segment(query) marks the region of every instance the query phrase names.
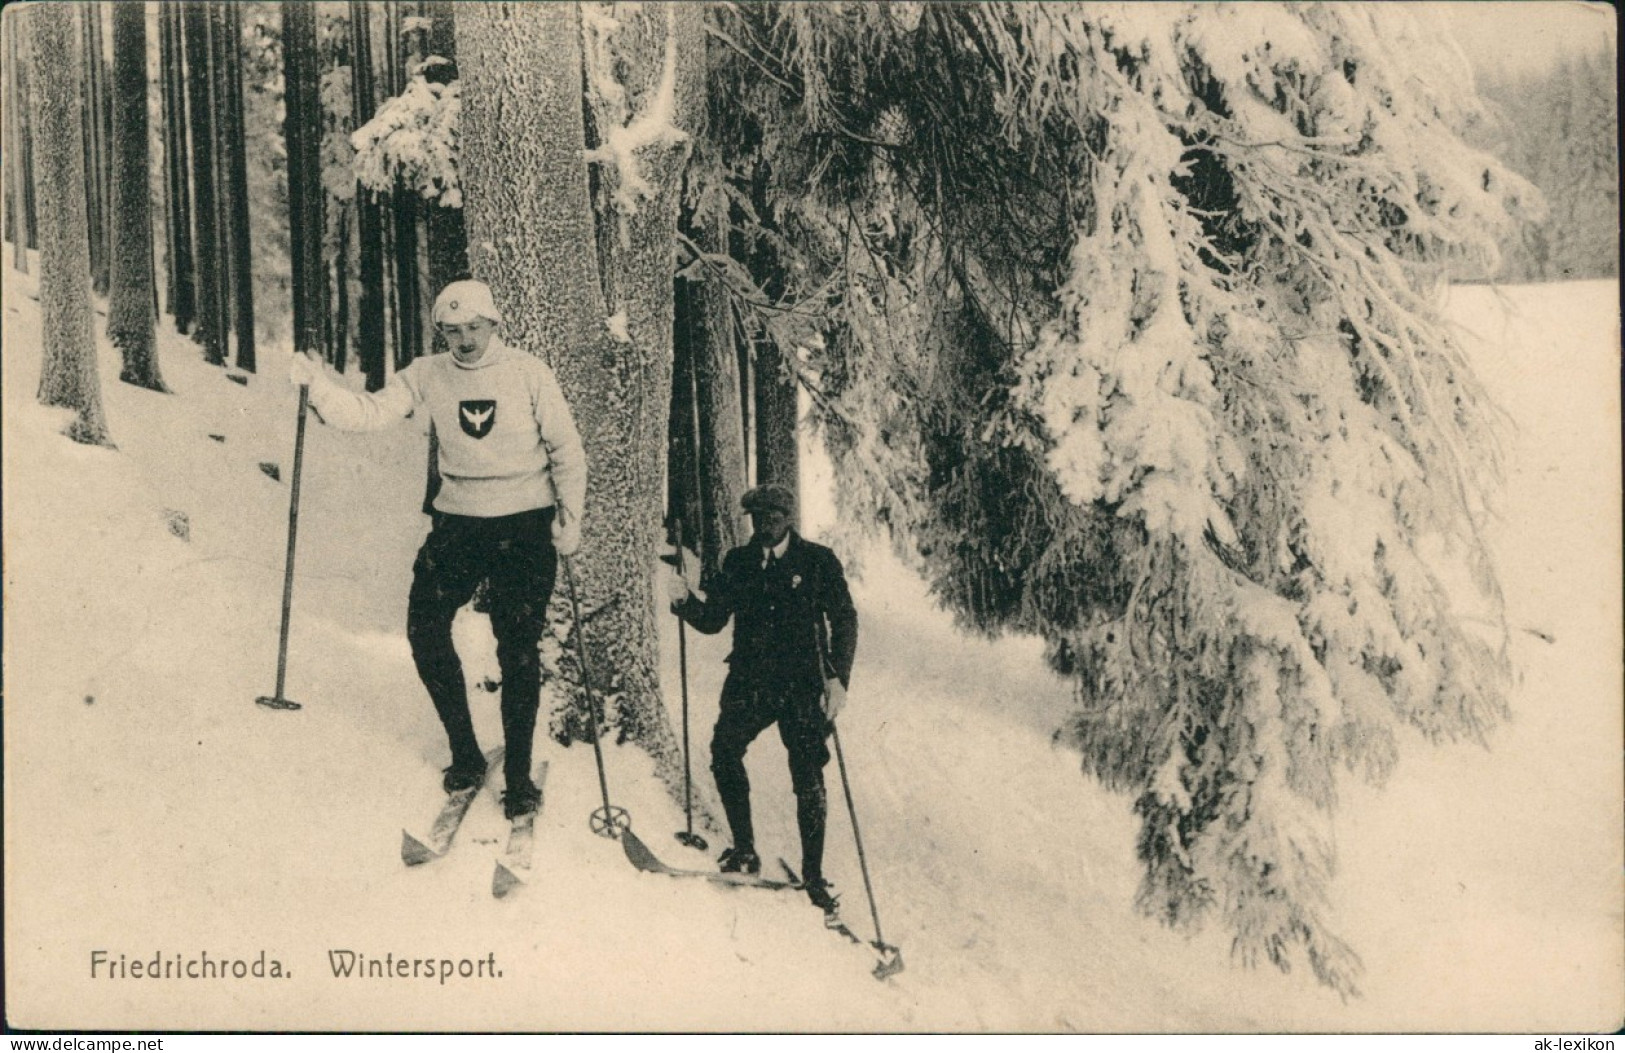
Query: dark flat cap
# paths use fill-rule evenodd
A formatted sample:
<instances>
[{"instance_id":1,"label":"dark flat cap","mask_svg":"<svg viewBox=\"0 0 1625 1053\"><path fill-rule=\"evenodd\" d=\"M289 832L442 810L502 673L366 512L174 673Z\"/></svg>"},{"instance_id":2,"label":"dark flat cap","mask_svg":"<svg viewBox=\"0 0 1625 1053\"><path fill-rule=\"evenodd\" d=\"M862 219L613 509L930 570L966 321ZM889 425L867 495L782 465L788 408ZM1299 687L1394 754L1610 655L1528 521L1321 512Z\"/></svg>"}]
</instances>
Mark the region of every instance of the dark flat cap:
<instances>
[{"instance_id":1,"label":"dark flat cap","mask_svg":"<svg viewBox=\"0 0 1625 1053\"><path fill-rule=\"evenodd\" d=\"M756 487L746 492L741 499L741 507L748 513L773 510L778 511L786 515L793 515L795 507L795 496L787 486L775 483L768 483Z\"/></svg>"}]
</instances>

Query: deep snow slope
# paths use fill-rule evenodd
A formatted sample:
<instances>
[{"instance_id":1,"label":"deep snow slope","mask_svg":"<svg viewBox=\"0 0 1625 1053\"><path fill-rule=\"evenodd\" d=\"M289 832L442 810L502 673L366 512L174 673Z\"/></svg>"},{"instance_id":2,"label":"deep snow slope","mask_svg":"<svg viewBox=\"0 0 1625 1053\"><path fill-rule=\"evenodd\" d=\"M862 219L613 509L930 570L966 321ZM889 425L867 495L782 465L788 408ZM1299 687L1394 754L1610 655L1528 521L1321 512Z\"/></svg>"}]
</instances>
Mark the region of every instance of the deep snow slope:
<instances>
[{"instance_id":1,"label":"deep snow slope","mask_svg":"<svg viewBox=\"0 0 1625 1053\"><path fill-rule=\"evenodd\" d=\"M162 348L167 397L118 384L115 353L101 347L113 450L79 448L59 436L60 415L36 406L40 322L28 279L4 270L6 982L13 1025L57 1028L1090 1031L1595 1030L1619 1026L1625 958L1621 913L1620 539L1616 286L1608 282L1453 294L1483 372L1516 421L1503 519L1489 527L1501 552L1523 684L1491 750L1406 741L1399 772L1382 791L1348 783L1340 810L1337 916L1366 963L1365 997L1346 1006L1307 977L1233 968L1221 932L1185 939L1136 916L1131 803L1080 777L1077 758L1050 744L1070 691L1042 668L1036 641L962 637L913 575L879 549L864 553L855 592L862 621L860 655L842 735L886 938L904 948L906 972L877 984L866 952L838 941L797 897L639 874L587 825L600 793L590 748L538 743L551 768L532 884L513 900L493 902L487 886L505 826L493 798L481 798L448 858L411 873L398 863L400 828L425 826L437 805L442 734L413 672L402 626L411 559L423 534L424 426L415 420L380 436L339 435L312 422L307 439L287 694L306 708L277 714L252 703L274 686L296 400L273 348L261 375L240 387L171 333ZM652 848L676 866L708 865L670 837L684 822L636 750L606 747L610 793ZM761 846L795 858L793 811L781 745L770 731L752 750ZM727 638L689 635L695 776L701 793ZM439 979L334 977L333 951L495 965L502 975ZM104 959L278 962L281 978L109 978ZM829 865L856 929L873 931L843 805L833 789ZM458 624L472 683L494 667L487 627L474 616ZM494 695L473 688L477 724L487 745L501 741ZM666 623L668 702L679 713L675 625ZM809 494L827 493L827 470L810 451ZM813 505L808 534L820 536L830 512Z\"/></svg>"}]
</instances>

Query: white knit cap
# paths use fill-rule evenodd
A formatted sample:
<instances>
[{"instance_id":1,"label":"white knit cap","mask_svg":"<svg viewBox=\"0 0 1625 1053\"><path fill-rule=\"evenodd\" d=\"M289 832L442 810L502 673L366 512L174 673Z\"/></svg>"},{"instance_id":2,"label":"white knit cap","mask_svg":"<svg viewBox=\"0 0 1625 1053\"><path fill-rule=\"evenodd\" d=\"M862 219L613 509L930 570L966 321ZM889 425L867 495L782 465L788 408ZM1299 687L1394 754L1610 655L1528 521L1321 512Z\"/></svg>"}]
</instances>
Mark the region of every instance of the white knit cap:
<instances>
[{"instance_id":1,"label":"white knit cap","mask_svg":"<svg viewBox=\"0 0 1625 1053\"><path fill-rule=\"evenodd\" d=\"M502 315L495 305L490 289L485 283L475 280L464 280L451 283L444 287L436 299L432 315L435 325L465 325L477 318L484 318L496 323L502 323Z\"/></svg>"}]
</instances>

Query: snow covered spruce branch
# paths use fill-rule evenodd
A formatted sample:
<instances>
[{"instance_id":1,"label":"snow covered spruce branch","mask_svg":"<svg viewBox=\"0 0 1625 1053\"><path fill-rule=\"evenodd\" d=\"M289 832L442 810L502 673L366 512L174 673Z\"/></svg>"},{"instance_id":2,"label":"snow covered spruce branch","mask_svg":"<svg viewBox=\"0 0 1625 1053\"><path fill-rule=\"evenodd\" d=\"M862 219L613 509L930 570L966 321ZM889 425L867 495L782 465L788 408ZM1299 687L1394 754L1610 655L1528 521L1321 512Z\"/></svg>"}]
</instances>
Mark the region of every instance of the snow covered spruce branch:
<instances>
[{"instance_id":1,"label":"snow covered spruce branch","mask_svg":"<svg viewBox=\"0 0 1625 1053\"><path fill-rule=\"evenodd\" d=\"M430 83L423 73L447 60L430 56L414 74L402 94L386 100L369 121L352 134L354 176L369 189L385 193L393 191L398 181L424 197L448 208L461 208L462 194L457 164L461 82Z\"/></svg>"},{"instance_id":2,"label":"snow covered spruce branch","mask_svg":"<svg viewBox=\"0 0 1625 1053\"><path fill-rule=\"evenodd\" d=\"M685 143L689 136L675 125L676 47L675 14L668 9L662 74L654 87L642 101L631 98L615 73L623 60L617 46L617 37L625 28L613 17L611 4L582 4L582 24L588 93L602 144L583 153L585 161L602 165L612 200L623 219L621 234L626 237L624 217L637 213L640 203L655 195L638 154L651 146Z\"/></svg>"},{"instance_id":3,"label":"snow covered spruce branch","mask_svg":"<svg viewBox=\"0 0 1625 1053\"><path fill-rule=\"evenodd\" d=\"M1333 810L1340 767L1379 782L1397 763L1400 728L1479 740L1503 712L1507 666L1499 594L1479 530L1495 484L1498 417L1435 311L1440 282L1493 267L1497 237L1538 205L1534 189L1459 138L1475 106L1458 53L1408 9L1373 5L988 5L723 9L719 34L737 58L761 144L742 144L804 193L775 200L780 222L801 232L807 270L834 279L827 340L810 363L838 414L829 435L849 512L865 512L910 547L966 625L1042 634L1052 666L1076 680L1078 712L1063 733L1096 777L1137 797L1142 909L1174 925L1222 919L1243 962L1307 963L1319 980L1346 995L1356 992L1360 959L1332 930ZM1445 587L1445 561L1467 565L1483 595L1462 598ZM1457 610L1466 601L1490 612L1491 634Z\"/></svg>"}]
</instances>

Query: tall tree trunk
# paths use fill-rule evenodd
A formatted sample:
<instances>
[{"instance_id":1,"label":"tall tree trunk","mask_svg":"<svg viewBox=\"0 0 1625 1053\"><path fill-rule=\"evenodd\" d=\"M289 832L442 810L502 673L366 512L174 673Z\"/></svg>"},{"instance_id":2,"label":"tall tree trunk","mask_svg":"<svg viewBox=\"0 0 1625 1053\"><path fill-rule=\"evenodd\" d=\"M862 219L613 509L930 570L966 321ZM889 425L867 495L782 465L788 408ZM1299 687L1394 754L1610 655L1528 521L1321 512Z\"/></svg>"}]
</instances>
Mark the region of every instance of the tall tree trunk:
<instances>
[{"instance_id":1,"label":"tall tree trunk","mask_svg":"<svg viewBox=\"0 0 1625 1053\"><path fill-rule=\"evenodd\" d=\"M226 332L219 314L221 283L226 262L220 251L218 190L219 186L214 123L216 111L214 106L208 4L203 0L184 0L184 29L192 169L194 234L193 253L197 283L198 325L193 337L203 346L205 360L211 364L224 365Z\"/></svg>"},{"instance_id":2,"label":"tall tree trunk","mask_svg":"<svg viewBox=\"0 0 1625 1053\"><path fill-rule=\"evenodd\" d=\"M7 70L0 102L0 133L5 136L4 144L0 146L0 156L4 156L4 207L3 236L5 241L18 244L22 224L17 221L17 198L12 161L14 153L10 142L15 128L14 91L11 79ZM0 31L9 43L10 31L9 20L0 24ZM0 41L0 48L6 44Z\"/></svg>"},{"instance_id":3,"label":"tall tree trunk","mask_svg":"<svg viewBox=\"0 0 1625 1053\"><path fill-rule=\"evenodd\" d=\"M756 480L758 484L775 483L788 487L796 497L795 522L800 523L800 472L797 389L784 360L782 351L770 336L763 334L755 342L755 368L753 372L755 415Z\"/></svg>"},{"instance_id":4,"label":"tall tree trunk","mask_svg":"<svg viewBox=\"0 0 1625 1053\"><path fill-rule=\"evenodd\" d=\"M353 329L350 290L350 260L352 217L355 211L353 202L342 204L336 221L338 250L334 255L331 283L334 293L334 316L328 331L330 361L340 374L346 371L350 362L351 333Z\"/></svg>"},{"instance_id":5,"label":"tall tree trunk","mask_svg":"<svg viewBox=\"0 0 1625 1053\"><path fill-rule=\"evenodd\" d=\"M164 92L164 137L168 195L166 225L170 252L166 270L169 280L166 292L167 306L178 332L188 333L196 322L196 271L193 252L190 176L191 166L188 132L181 3L163 3L157 8L161 33L160 63Z\"/></svg>"},{"instance_id":6,"label":"tall tree trunk","mask_svg":"<svg viewBox=\"0 0 1625 1053\"><path fill-rule=\"evenodd\" d=\"M715 567L716 554L707 552L700 540L700 525L704 520L703 484L700 472L698 426L698 393L695 372L695 359L704 343L703 322L704 304L699 295L696 282L681 278L675 282L674 303L673 374L668 425L667 482L667 513L675 530L680 523L683 544L711 561L706 566L707 572Z\"/></svg>"},{"instance_id":7,"label":"tall tree trunk","mask_svg":"<svg viewBox=\"0 0 1625 1053\"><path fill-rule=\"evenodd\" d=\"M419 298L418 260L420 243L419 230L420 198L413 189L398 180L391 196L394 231L394 290L397 307L396 369L403 369L423 353L423 307Z\"/></svg>"},{"instance_id":8,"label":"tall tree trunk","mask_svg":"<svg viewBox=\"0 0 1625 1053\"><path fill-rule=\"evenodd\" d=\"M465 214L463 208L451 208L438 203L428 205L426 221L428 249L427 256L430 273L430 288L436 293L448 283L469 276Z\"/></svg>"},{"instance_id":9,"label":"tall tree trunk","mask_svg":"<svg viewBox=\"0 0 1625 1053\"><path fill-rule=\"evenodd\" d=\"M99 0L90 0L77 8L83 71L81 79L81 102L84 112L81 122L85 171L86 217L89 258L93 292L103 295L106 291L103 256L101 184L99 173L97 133L99 122L97 110L98 94L98 60L92 42L94 15Z\"/></svg>"},{"instance_id":10,"label":"tall tree trunk","mask_svg":"<svg viewBox=\"0 0 1625 1053\"><path fill-rule=\"evenodd\" d=\"M86 216L83 111L81 104L81 55L73 5L41 4L27 8L33 108L36 119L39 182L41 330L44 348L39 398L44 404L72 408L77 414L65 433L76 442L111 445L102 406L93 328Z\"/></svg>"},{"instance_id":11,"label":"tall tree trunk","mask_svg":"<svg viewBox=\"0 0 1625 1053\"><path fill-rule=\"evenodd\" d=\"M398 332L395 338L395 369L405 369L423 353L423 303L418 298L418 216L423 210L421 200L411 187L397 180L390 199L395 227L395 318Z\"/></svg>"},{"instance_id":12,"label":"tall tree trunk","mask_svg":"<svg viewBox=\"0 0 1625 1053\"><path fill-rule=\"evenodd\" d=\"M148 100L146 12L143 4L117 4L112 10L115 179L113 183L112 217L115 225L110 280L108 336L123 355L122 381L157 391L167 391L161 378L154 346L154 273L149 179Z\"/></svg>"},{"instance_id":13,"label":"tall tree trunk","mask_svg":"<svg viewBox=\"0 0 1625 1053\"><path fill-rule=\"evenodd\" d=\"M99 0L91 0L80 7L82 23L85 72L83 91L87 208L87 219L93 291L98 295L106 295L109 289L110 205L110 172L109 153L110 135L108 78L102 25L103 5Z\"/></svg>"},{"instance_id":14,"label":"tall tree trunk","mask_svg":"<svg viewBox=\"0 0 1625 1053\"><path fill-rule=\"evenodd\" d=\"M698 448L701 483L702 517L698 524L705 572L716 572L726 551L739 543L743 535L739 502L748 482L739 361L733 310L720 278L710 275L692 291L696 300L699 342L693 346L699 417ZM695 237L706 253L727 253L727 213L696 216Z\"/></svg>"},{"instance_id":15,"label":"tall tree trunk","mask_svg":"<svg viewBox=\"0 0 1625 1053\"><path fill-rule=\"evenodd\" d=\"M325 233L324 196L320 170L320 150L323 127L320 98L320 73L316 7L312 0L291 0L281 6L285 89L284 133L288 163L290 253L294 323L293 346L297 352L320 352L325 346L328 317L327 268L323 253Z\"/></svg>"},{"instance_id":16,"label":"tall tree trunk","mask_svg":"<svg viewBox=\"0 0 1625 1053\"><path fill-rule=\"evenodd\" d=\"M394 298L396 305L396 369L402 369L424 353L424 307L420 299L419 253L421 240L420 233L423 198L398 178L391 194L393 237ZM389 31L386 38L390 60L389 95L400 95L407 87L409 62L408 45L403 29L403 4L396 2L387 6Z\"/></svg>"},{"instance_id":17,"label":"tall tree trunk","mask_svg":"<svg viewBox=\"0 0 1625 1053\"><path fill-rule=\"evenodd\" d=\"M233 328L234 295L233 264L235 250L233 242L234 231L230 219L234 206L229 164L229 119L226 82L225 5L221 0L206 0L209 62L209 90L213 116L213 168L215 175L215 251L220 268L215 285L215 314L219 328L222 364L229 363Z\"/></svg>"},{"instance_id":18,"label":"tall tree trunk","mask_svg":"<svg viewBox=\"0 0 1625 1053\"><path fill-rule=\"evenodd\" d=\"M104 211L103 238L103 273L100 284L104 291L110 290L114 218L112 212L113 190L113 145L112 132L113 112L110 37L108 31L111 2L100 2L97 7L94 23L97 54L95 69L99 78L98 91L98 138L100 145L98 172L101 182L100 197Z\"/></svg>"},{"instance_id":19,"label":"tall tree trunk","mask_svg":"<svg viewBox=\"0 0 1625 1053\"><path fill-rule=\"evenodd\" d=\"M31 78L25 58L30 54L26 19L14 16L9 22L13 30L9 58L9 73L14 79L17 100L19 153L18 160L22 168L17 185L23 196L21 214L24 224L23 252L39 248L37 194L34 156L35 122L31 116ZM26 257L22 269L26 269Z\"/></svg>"},{"instance_id":20,"label":"tall tree trunk","mask_svg":"<svg viewBox=\"0 0 1625 1053\"><path fill-rule=\"evenodd\" d=\"M341 71L353 76L348 4L318 3L319 81L322 87L320 164L326 217L322 258L327 261L327 287L326 352L329 363L341 374L348 369L355 337L351 290L354 251L353 218L356 205L353 181L345 195L341 197L328 173L329 139L349 137L353 130L353 94L342 99L327 92L328 77ZM334 179L342 179L341 173L333 172Z\"/></svg>"},{"instance_id":21,"label":"tall tree trunk","mask_svg":"<svg viewBox=\"0 0 1625 1053\"><path fill-rule=\"evenodd\" d=\"M766 331L757 331L752 342L754 367L751 372L755 411L753 418L756 482L775 483L789 488L797 502L793 520L800 526L800 470L798 416L798 388L782 350ZM770 300L777 301L782 294L783 267L772 245L764 239L746 252L752 276ZM766 164L758 164L751 178L752 209L762 222L771 223L772 211L768 193L770 174Z\"/></svg>"},{"instance_id":22,"label":"tall tree trunk","mask_svg":"<svg viewBox=\"0 0 1625 1053\"><path fill-rule=\"evenodd\" d=\"M376 391L383 387L388 377L387 330L384 282L384 240L383 207L378 194L358 183L355 197L356 229L359 253L358 268L359 290L357 343L368 391ZM364 0L350 0L351 61L354 128L359 128L372 118L377 104L370 20L370 5Z\"/></svg>"},{"instance_id":23,"label":"tall tree trunk","mask_svg":"<svg viewBox=\"0 0 1625 1053\"><path fill-rule=\"evenodd\" d=\"M156 131L159 154L163 160L161 180L161 196L154 211L163 218L164 234L163 261L163 300L155 312L159 316L173 313L175 289L175 229L173 204L175 192L170 130L173 118L169 88L169 70L170 48L167 12L161 7L157 10L158 56L156 75L159 97L158 125Z\"/></svg>"},{"instance_id":24,"label":"tall tree trunk","mask_svg":"<svg viewBox=\"0 0 1625 1053\"><path fill-rule=\"evenodd\" d=\"M673 259L683 177L691 147L686 133L679 138L646 146L635 155L651 191L631 215L618 211L603 171L595 181L597 214L618 230L600 242L605 249L599 263L610 317L625 317L629 343L616 346L620 362L598 362L599 373L582 390L593 393L593 415L603 417L588 429L598 431L604 452L623 451L617 462L598 465L600 504L625 510L609 529L598 527L618 553L621 568L648 564L648 551L661 535L659 518L674 315ZM613 46L617 60L595 71L594 78L620 74L634 113L618 115L612 101L590 93L596 133L588 145L598 147L617 120L635 121L669 91L670 119L677 128L694 129L703 117L705 72L704 9L696 4L649 4L623 18ZM622 733L652 751L671 788L680 785L675 776L676 752L658 690L656 616L648 574L620 586L625 598L614 615L626 630L616 638L628 677L620 709ZM607 564L599 571L608 578L612 573Z\"/></svg>"},{"instance_id":25,"label":"tall tree trunk","mask_svg":"<svg viewBox=\"0 0 1625 1053\"><path fill-rule=\"evenodd\" d=\"M242 31L241 8L238 3L221 3L218 8L220 15L223 92L222 107L224 131L222 142L230 206L224 217L229 232L232 317L236 335L235 364L245 371L254 372L256 368L256 350L252 263L253 259L247 173L241 52Z\"/></svg>"},{"instance_id":26,"label":"tall tree trunk","mask_svg":"<svg viewBox=\"0 0 1625 1053\"><path fill-rule=\"evenodd\" d=\"M474 273L491 283L506 316L505 329L514 345L550 359L576 414L585 441L591 476L582 550L571 563L580 573L585 609L597 612L584 636L604 695L618 700L619 734L649 750L668 786L680 786L681 766L660 691L652 572L652 551L660 536L663 474L671 373L672 263L681 172L688 156L688 141L660 141L638 150L638 162L654 193L630 215L601 258L581 152L586 143L583 108L575 87L584 83L580 20L576 5L484 3L458 9L458 61L465 84L461 156ZM626 94L641 111L660 85L675 93L677 122L692 121L703 77L703 10L697 6L650 4L623 19L630 77ZM609 316L624 316L629 342L617 341L605 328ZM594 114L600 126L611 116Z\"/></svg>"},{"instance_id":27,"label":"tall tree trunk","mask_svg":"<svg viewBox=\"0 0 1625 1053\"><path fill-rule=\"evenodd\" d=\"M469 271L466 230L463 209L447 207L436 202L429 206L427 217L427 251L431 288L435 294L448 283L468 276ZM425 79L432 83L445 84L457 79L454 9L457 5L446 0L436 0L428 4L431 20L429 45L430 55L446 59L448 64L433 66L425 72Z\"/></svg>"},{"instance_id":28,"label":"tall tree trunk","mask_svg":"<svg viewBox=\"0 0 1625 1053\"><path fill-rule=\"evenodd\" d=\"M29 272L28 249L34 242L34 211L31 172L25 162L28 148L27 116L28 106L24 92L25 81L21 70L19 38L22 32L23 19L15 15L3 20L5 67L4 161L7 189L14 207L12 236L14 268L24 273Z\"/></svg>"},{"instance_id":29,"label":"tall tree trunk","mask_svg":"<svg viewBox=\"0 0 1625 1053\"><path fill-rule=\"evenodd\" d=\"M16 183L16 151L13 145L18 111L15 95L15 82L11 67L15 61L11 46L13 31L11 19L0 19L0 49L3 49L5 66L0 72L3 77L3 106L0 110L0 133L5 137L0 149L4 165L4 239L16 246L20 246L23 226L18 217L20 203ZM22 257L23 268L26 274L26 257Z\"/></svg>"}]
</instances>

